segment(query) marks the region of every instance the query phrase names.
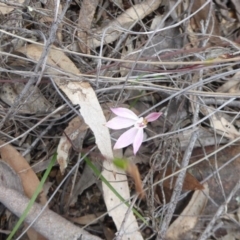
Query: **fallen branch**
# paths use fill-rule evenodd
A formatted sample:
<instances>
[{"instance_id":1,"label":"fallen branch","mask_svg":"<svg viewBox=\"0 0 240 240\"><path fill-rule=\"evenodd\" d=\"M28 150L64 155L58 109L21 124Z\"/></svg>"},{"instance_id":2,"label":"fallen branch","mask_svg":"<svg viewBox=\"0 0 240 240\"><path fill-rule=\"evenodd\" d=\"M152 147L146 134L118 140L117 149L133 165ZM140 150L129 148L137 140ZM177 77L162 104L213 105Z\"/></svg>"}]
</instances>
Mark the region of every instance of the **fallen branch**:
<instances>
[{"instance_id":1,"label":"fallen branch","mask_svg":"<svg viewBox=\"0 0 240 240\"><path fill-rule=\"evenodd\" d=\"M40 216L35 222L32 227L38 232L48 239L55 240L60 240L69 239L73 240L77 239L86 240L100 240L101 238L92 235L78 227L73 224L52 211L48 209L45 209ZM0 195L0 202L6 206L9 210L17 216L20 217L28 205L29 199L21 194L15 190L1 186ZM42 206L36 203L34 203L25 220L26 223L30 224L34 221L36 217L42 210Z\"/></svg>"}]
</instances>

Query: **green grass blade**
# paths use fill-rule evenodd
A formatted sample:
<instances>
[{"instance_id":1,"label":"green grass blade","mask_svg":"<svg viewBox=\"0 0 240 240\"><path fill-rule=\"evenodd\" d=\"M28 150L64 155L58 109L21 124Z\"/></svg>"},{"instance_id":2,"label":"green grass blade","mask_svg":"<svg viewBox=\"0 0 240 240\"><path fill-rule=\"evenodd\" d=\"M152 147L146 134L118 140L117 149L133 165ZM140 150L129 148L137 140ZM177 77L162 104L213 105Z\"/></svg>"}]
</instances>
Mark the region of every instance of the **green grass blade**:
<instances>
[{"instance_id":1,"label":"green grass blade","mask_svg":"<svg viewBox=\"0 0 240 240\"><path fill-rule=\"evenodd\" d=\"M96 176L102 180L121 201L128 207L130 207L130 204L127 202L126 201L113 187L102 175L101 173L90 160L89 158L85 157L84 159L87 164L93 171ZM147 225L148 225L147 221L144 218L137 210L133 208L132 210L135 215L140 219Z\"/></svg>"}]
</instances>

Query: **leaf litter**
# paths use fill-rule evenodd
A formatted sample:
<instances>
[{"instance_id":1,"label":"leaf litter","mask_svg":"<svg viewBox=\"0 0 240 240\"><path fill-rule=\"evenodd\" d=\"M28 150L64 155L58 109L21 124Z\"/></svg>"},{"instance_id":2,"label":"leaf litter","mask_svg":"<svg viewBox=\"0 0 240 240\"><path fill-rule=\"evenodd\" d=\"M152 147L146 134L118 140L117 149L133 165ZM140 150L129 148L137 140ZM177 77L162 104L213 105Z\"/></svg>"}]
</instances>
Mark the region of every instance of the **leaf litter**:
<instances>
[{"instance_id":1,"label":"leaf litter","mask_svg":"<svg viewBox=\"0 0 240 240\"><path fill-rule=\"evenodd\" d=\"M0 149L2 161L1 169L9 168L22 180L17 183L25 192L13 191L10 186L2 186L1 195L9 193L25 206L26 197L30 198L36 189L54 153L58 152L58 162L50 172L47 182L48 187L47 196L41 193L33 211L39 212L38 203L48 206L47 213L54 214L56 224L69 226L77 235L81 232L83 239L239 239L239 220L233 215L239 211L238 190L239 147L239 63L239 14L237 1L156 1L152 0L138 1L51 1L30 1L26 4L19 0L0 3L1 65L0 87L1 145ZM136 153L130 145L113 151L113 146L124 131L107 130L106 123L114 117L110 112L110 108L123 108L133 111L139 119L153 112L162 113L161 117L147 126L143 133L143 142ZM86 155L128 204L123 203L106 184L102 183L84 162ZM4 216L11 212L19 217L22 211L2 197L1 202L5 205ZM117 168L113 163L115 159L126 161L128 168ZM33 236L28 233L28 239L42 239L36 231ZM12 227L6 223L1 229L11 231ZM56 230L56 239L63 239ZM34 220L30 214L28 224ZM38 167L38 175L32 171ZM137 210L140 215L135 215L133 209Z\"/></svg>"}]
</instances>

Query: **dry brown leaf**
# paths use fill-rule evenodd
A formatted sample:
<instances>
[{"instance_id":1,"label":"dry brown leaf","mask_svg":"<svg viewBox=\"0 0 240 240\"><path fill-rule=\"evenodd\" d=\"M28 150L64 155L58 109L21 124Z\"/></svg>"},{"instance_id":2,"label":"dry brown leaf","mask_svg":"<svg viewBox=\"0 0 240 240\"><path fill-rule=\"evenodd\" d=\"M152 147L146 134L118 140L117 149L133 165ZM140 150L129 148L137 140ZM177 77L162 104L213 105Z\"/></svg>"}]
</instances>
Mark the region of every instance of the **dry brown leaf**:
<instances>
[{"instance_id":1,"label":"dry brown leaf","mask_svg":"<svg viewBox=\"0 0 240 240\"><path fill-rule=\"evenodd\" d=\"M154 11L158 8L162 1L163 0L146 0L140 4L136 4L122 13L122 14L112 21L106 26L96 31L93 37L89 38L89 45L91 49L95 49L95 48L100 46L102 41L102 38L104 38L103 43L104 44L110 43L116 40L121 33L122 32L121 28L128 29L135 23L139 20L143 19L145 17Z\"/></svg>"},{"instance_id":2,"label":"dry brown leaf","mask_svg":"<svg viewBox=\"0 0 240 240\"><path fill-rule=\"evenodd\" d=\"M9 144L0 148L0 152L2 160L6 162L19 176L22 182L23 187L25 193L28 198L31 198L35 192L39 184L40 183L38 178L34 172L32 171L31 167L28 163L14 147ZM39 203L43 205L47 202L47 198L41 192L38 198ZM0 139L0 144L3 144L6 143L1 140Z\"/></svg>"},{"instance_id":3,"label":"dry brown leaf","mask_svg":"<svg viewBox=\"0 0 240 240\"><path fill-rule=\"evenodd\" d=\"M209 117L210 122L211 126L216 132L216 133L220 134L220 135L232 140L235 139L240 136L240 134L239 132L231 122L229 122L223 114L216 112L214 114ZM201 109L201 111L205 116L214 112L214 108L212 107L206 107L202 106Z\"/></svg>"},{"instance_id":4,"label":"dry brown leaf","mask_svg":"<svg viewBox=\"0 0 240 240\"><path fill-rule=\"evenodd\" d=\"M40 113L48 111L53 111L54 109L51 105L49 101L46 99L38 88L32 85L29 89L29 95L21 101L24 103L19 106L19 110L22 112L32 114L36 113ZM2 101L11 106L12 106L15 100L19 95L22 91L24 87L24 83L16 83L12 84L8 83L4 83L0 91L0 97Z\"/></svg>"},{"instance_id":5,"label":"dry brown leaf","mask_svg":"<svg viewBox=\"0 0 240 240\"><path fill-rule=\"evenodd\" d=\"M78 151L81 151L83 140L87 131L88 127L83 120L83 119L78 116L74 118L69 122L68 126L65 130L63 135L60 139L57 150L57 160L59 164L61 173L64 174L64 172L67 166L68 162L68 157L69 151L72 147L72 143L74 146L74 140L76 140L76 138L80 138L80 143L79 141L77 147L76 145Z\"/></svg>"},{"instance_id":6,"label":"dry brown leaf","mask_svg":"<svg viewBox=\"0 0 240 240\"><path fill-rule=\"evenodd\" d=\"M221 86L217 89L217 92L221 92L234 93L238 93L240 92L240 88L239 79L240 72L237 72L234 76L228 79L228 81L227 81Z\"/></svg>"},{"instance_id":7,"label":"dry brown leaf","mask_svg":"<svg viewBox=\"0 0 240 240\"><path fill-rule=\"evenodd\" d=\"M15 190L21 194L24 194L24 190L23 189L21 180L19 176L6 162L2 161L0 161L0 177L1 175L0 185L9 188L7 189L11 189ZM41 236L32 228L27 231L28 236L30 240L41 240L45 239L45 238ZM19 199L15 199L16 203L18 200ZM2 191L1 194L4 194ZM27 225L26 223L25 225Z\"/></svg>"},{"instance_id":8,"label":"dry brown leaf","mask_svg":"<svg viewBox=\"0 0 240 240\"><path fill-rule=\"evenodd\" d=\"M163 22L164 16L162 15L157 15L153 18L150 28L150 30L153 31L157 29L160 29L162 25L159 24L163 24Z\"/></svg>"},{"instance_id":9,"label":"dry brown leaf","mask_svg":"<svg viewBox=\"0 0 240 240\"><path fill-rule=\"evenodd\" d=\"M209 3L202 9L195 14L194 15L191 20L193 26L192 29L194 29L195 33L197 31L201 31L202 28L201 23L202 22L206 22L210 15L210 21L208 27L207 32L213 34L211 35L219 36L220 34L220 27L217 19L215 15L215 10L213 5L212 9L210 8L210 4L212 4L213 3ZM199 1L194 1L194 3L192 7L192 13L197 11L201 6L205 4L207 0L197 0ZM210 10L211 10L213 11L211 13Z\"/></svg>"},{"instance_id":10,"label":"dry brown leaf","mask_svg":"<svg viewBox=\"0 0 240 240\"><path fill-rule=\"evenodd\" d=\"M115 238L116 237L114 231L108 227L104 225L103 228L103 230L106 240L111 240Z\"/></svg>"},{"instance_id":11,"label":"dry brown leaf","mask_svg":"<svg viewBox=\"0 0 240 240\"><path fill-rule=\"evenodd\" d=\"M87 33L90 33L92 21L99 1L97 0L83 0L81 4L81 9L79 14L78 25L78 34L79 40L78 44L82 52L90 54L90 51L88 41L89 34Z\"/></svg>"},{"instance_id":12,"label":"dry brown leaf","mask_svg":"<svg viewBox=\"0 0 240 240\"><path fill-rule=\"evenodd\" d=\"M0 13L4 15L9 13L15 9L16 8L3 3L0 3ZM10 5L11 3L14 4L14 3L17 4L15 3L22 5L24 5L22 4L26 1L24 0L16 0L18 1L14 0L9 0L7 1Z\"/></svg>"},{"instance_id":13,"label":"dry brown leaf","mask_svg":"<svg viewBox=\"0 0 240 240\"><path fill-rule=\"evenodd\" d=\"M97 184L100 188L101 186L98 180L92 170L87 164L84 168L83 173L82 173L80 178L74 187L73 195L71 197L70 202L70 206L75 204L78 200L78 196L82 194L83 191L87 189L94 184ZM101 171L101 165L95 162L94 164L96 168L100 171ZM91 156L90 159L92 160Z\"/></svg>"},{"instance_id":14,"label":"dry brown leaf","mask_svg":"<svg viewBox=\"0 0 240 240\"><path fill-rule=\"evenodd\" d=\"M72 222L83 225L96 224L97 220L98 221L102 219L97 218L104 214L104 212L98 212L100 213L93 214L89 214L84 216L78 217L68 217L66 218L72 221L70 222Z\"/></svg>"},{"instance_id":15,"label":"dry brown leaf","mask_svg":"<svg viewBox=\"0 0 240 240\"><path fill-rule=\"evenodd\" d=\"M185 190L203 190L204 188L202 184L192 175L190 173L186 172L186 175L184 180L182 189ZM157 181L166 177L173 174L175 171L179 171L179 168L176 168L174 172L173 172L171 167L167 167L166 170L166 172L163 170L159 172L155 178L156 180ZM171 178L167 178L167 179L163 181L163 186L170 189L173 189L175 185L175 183L177 179L177 175ZM164 177L163 175L164 173Z\"/></svg>"},{"instance_id":16,"label":"dry brown leaf","mask_svg":"<svg viewBox=\"0 0 240 240\"><path fill-rule=\"evenodd\" d=\"M187 239L183 237L185 234L194 228L198 220L198 218L202 213L204 210L208 200L207 196L209 193L208 185L204 183L204 190L199 190L195 191L190 201L179 217L171 224L168 230L166 235L166 239L171 240Z\"/></svg>"},{"instance_id":17,"label":"dry brown leaf","mask_svg":"<svg viewBox=\"0 0 240 240\"><path fill-rule=\"evenodd\" d=\"M71 101L74 104L80 105L80 112L85 122L91 129L95 137L95 141L101 153L108 161L103 161L103 170L102 174L112 185L119 194L125 199L129 199L130 197L129 188L126 177L123 172L115 177L112 172L117 172L116 168L112 163L113 155L110 136L108 128L105 126L106 120L101 107L94 91L88 82L75 82L60 80L56 77L53 77L55 82ZM109 214L113 219L117 229L120 229L123 221L125 220L126 225L126 229L125 231L127 234L123 236L123 239L135 239L140 240L142 239L136 219L131 211L126 220L125 215L128 209L126 205L122 203L120 199L103 183L103 190L105 203L109 212ZM55 68L63 70L68 73L77 74L81 73L71 60L62 52L53 48L49 51L47 64ZM32 44L18 50L24 54L29 58L38 61L42 54L43 49L41 46ZM50 69L47 70L56 75L56 70Z\"/></svg>"},{"instance_id":18,"label":"dry brown leaf","mask_svg":"<svg viewBox=\"0 0 240 240\"><path fill-rule=\"evenodd\" d=\"M240 88L239 79L229 79L227 82L217 89L217 92L221 92L236 93L240 93Z\"/></svg>"},{"instance_id":19,"label":"dry brown leaf","mask_svg":"<svg viewBox=\"0 0 240 240\"><path fill-rule=\"evenodd\" d=\"M198 47L199 45L199 39L203 40L203 36L201 35L200 37L196 35L196 33L203 32L212 36L205 36L204 39L209 39L208 46L211 45L215 46L221 44L221 39L217 36L220 36L221 30L221 26L215 13L216 12L215 7L215 5L210 1L209 0L206 6L205 3L206 5L207 0L200 0L198 1L194 1L192 6L190 3L190 1L188 1L188 9L191 5L192 7L190 12L195 14L193 16L190 20L187 27L188 36L191 43L193 47ZM204 4L205 6L199 11L197 10L202 7ZM186 7L184 7L185 11L186 12ZM209 24L206 26L207 22ZM198 11L197 13L194 12Z\"/></svg>"},{"instance_id":20,"label":"dry brown leaf","mask_svg":"<svg viewBox=\"0 0 240 240\"><path fill-rule=\"evenodd\" d=\"M166 202L169 202L171 198L174 187L177 179L177 175L174 176L163 181L163 186L162 190L161 188L158 184L156 187L156 193L158 198L160 202L164 202L164 198ZM185 178L184 180L182 189L185 190L203 190L204 188L202 184L193 176L190 173L186 172ZM164 178L173 174L173 171L171 167L167 167L166 170L159 171L159 173L155 176L154 181L156 182ZM174 172L179 170L179 168L176 168ZM164 197L163 195L164 193Z\"/></svg>"},{"instance_id":21,"label":"dry brown leaf","mask_svg":"<svg viewBox=\"0 0 240 240\"><path fill-rule=\"evenodd\" d=\"M1 157L3 161L7 163L18 175L20 177L25 194L28 198L31 198L35 192L40 182L36 175L33 171L28 163L15 148L9 144L0 148ZM27 232L30 238L31 239L45 239L33 229ZM45 205L47 201L47 199L43 192L44 191L41 191L38 197L38 201L40 204ZM5 143L1 140L0 139L0 144L4 144Z\"/></svg>"},{"instance_id":22,"label":"dry brown leaf","mask_svg":"<svg viewBox=\"0 0 240 240\"><path fill-rule=\"evenodd\" d=\"M223 117L220 118L220 119L215 116L217 115L213 115L213 117L211 119L211 124L216 131L221 134L225 137L226 137L233 140L240 136L240 134L233 124L228 121Z\"/></svg>"},{"instance_id":23,"label":"dry brown leaf","mask_svg":"<svg viewBox=\"0 0 240 240\"><path fill-rule=\"evenodd\" d=\"M128 163L127 165L127 169L126 170L129 175L134 179L136 191L142 199L143 197L144 199L145 194L142 186L142 181L140 175L140 174L136 165L132 163Z\"/></svg>"}]
</instances>

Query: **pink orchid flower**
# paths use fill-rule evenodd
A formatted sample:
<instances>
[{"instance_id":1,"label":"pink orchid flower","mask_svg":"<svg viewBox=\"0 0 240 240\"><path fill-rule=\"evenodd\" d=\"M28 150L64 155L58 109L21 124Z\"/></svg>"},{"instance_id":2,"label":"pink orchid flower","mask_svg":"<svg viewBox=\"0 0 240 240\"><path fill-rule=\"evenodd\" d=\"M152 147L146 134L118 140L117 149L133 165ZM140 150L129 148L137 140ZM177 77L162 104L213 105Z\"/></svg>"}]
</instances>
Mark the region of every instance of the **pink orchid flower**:
<instances>
[{"instance_id":1,"label":"pink orchid flower","mask_svg":"<svg viewBox=\"0 0 240 240\"><path fill-rule=\"evenodd\" d=\"M146 128L148 122L152 122L156 120L160 117L162 113L155 112L151 113L144 118L142 117L139 118L135 113L130 110L126 108L111 108L112 112L118 116L116 117L115 117L106 123L107 128L118 130L117 129L129 128L127 127L134 126L128 130L121 135L117 141L114 146L114 149L120 149L125 147L131 144L133 144L133 149L135 156L143 141L144 133L144 128Z\"/></svg>"}]
</instances>

